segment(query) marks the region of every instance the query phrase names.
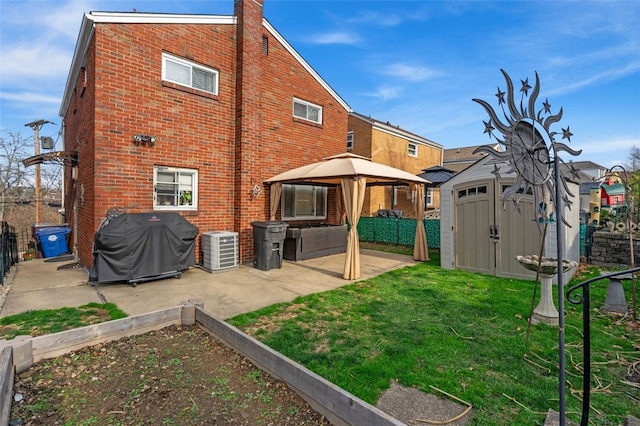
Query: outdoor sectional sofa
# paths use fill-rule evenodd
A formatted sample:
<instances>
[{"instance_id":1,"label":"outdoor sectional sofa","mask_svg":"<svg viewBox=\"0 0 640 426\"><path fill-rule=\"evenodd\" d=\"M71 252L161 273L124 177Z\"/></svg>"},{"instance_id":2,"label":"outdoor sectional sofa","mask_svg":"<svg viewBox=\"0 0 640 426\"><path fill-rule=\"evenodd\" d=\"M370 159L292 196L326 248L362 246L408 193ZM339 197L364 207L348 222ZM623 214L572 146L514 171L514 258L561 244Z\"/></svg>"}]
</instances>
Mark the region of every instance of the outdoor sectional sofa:
<instances>
[{"instance_id":1,"label":"outdoor sectional sofa","mask_svg":"<svg viewBox=\"0 0 640 426\"><path fill-rule=\"evenodd\" d=\"M283 258L287 260L298 261L335 254L346 252L347 238L347 227L342 225L322 225L289 226L286 232L283 253Z\"/></svg>"}]
</instances>

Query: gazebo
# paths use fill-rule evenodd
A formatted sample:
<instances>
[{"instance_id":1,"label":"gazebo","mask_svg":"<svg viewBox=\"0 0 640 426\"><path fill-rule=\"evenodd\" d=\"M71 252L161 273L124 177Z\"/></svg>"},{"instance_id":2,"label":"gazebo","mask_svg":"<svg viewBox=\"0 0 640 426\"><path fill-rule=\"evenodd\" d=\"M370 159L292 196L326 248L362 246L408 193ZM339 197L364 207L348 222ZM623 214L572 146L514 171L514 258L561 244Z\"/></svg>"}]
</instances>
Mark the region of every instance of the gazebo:
<instances>
[{"instance_id":1,"label":"gazebo","mask_svg":"<svg viewBox=\"0 0 640 426\"><path fill-rule=\"evenodd\" d=\"M301 184L335 186L339 192L339 207L342 217L346 217L350 225L347 242L346 259L342 278L351 280L359 278L360 274L359 243L357 227L363 204L366 186L387 185L409 185L412 191L416 191L416 196L414 202L414 213L417 219L417 223L413 257L415 261L429 261L425 227L422 219L424 212L424 186L431 182L399 169L373 162L368 158L348 153L344 153L325 158L321 161L287 171L266 180L271 186L270 211L271 220L275 220L275 216L279 205L282 191L282 184Z\"/></svg>"}]
</instances>

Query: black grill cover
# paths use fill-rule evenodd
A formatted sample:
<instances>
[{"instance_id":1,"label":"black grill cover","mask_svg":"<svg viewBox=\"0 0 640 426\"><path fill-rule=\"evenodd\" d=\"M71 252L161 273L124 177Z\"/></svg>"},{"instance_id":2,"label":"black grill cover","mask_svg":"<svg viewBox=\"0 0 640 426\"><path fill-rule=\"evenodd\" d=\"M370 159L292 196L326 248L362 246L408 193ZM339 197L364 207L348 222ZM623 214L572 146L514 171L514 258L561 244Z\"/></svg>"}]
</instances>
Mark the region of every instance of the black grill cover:
<instances>
[{"instance_id":1,"label":"black grill cover","mask_svg":"<svg viewBox=\"0 0 640 426\"><path fill-rule=\"evenodd\" d=\"M98 283L146 279L181 271L195 265L195 240L200 230L177 213L124 213L112 219L95 233L93 250L94 263L88 280Z\"/></svg>"}]
</instances>

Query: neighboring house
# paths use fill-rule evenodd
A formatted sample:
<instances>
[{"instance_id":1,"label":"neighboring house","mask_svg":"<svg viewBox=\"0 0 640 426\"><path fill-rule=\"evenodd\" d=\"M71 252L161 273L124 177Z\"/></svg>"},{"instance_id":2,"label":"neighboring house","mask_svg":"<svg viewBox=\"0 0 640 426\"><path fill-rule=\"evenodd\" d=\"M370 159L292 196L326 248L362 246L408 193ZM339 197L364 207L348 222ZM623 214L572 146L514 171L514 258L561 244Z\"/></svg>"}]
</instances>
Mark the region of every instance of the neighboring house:
<instances>
[{"instance_id":1,"label":"neighboring house","mask_svg":"<svg viewBox=\"0 0 640 426\"><path fill-rule=\"evenodd\" d=\"M94 236L110 209L121 207L130 212L177 212L202 231L238 231L240 259L244 263L253 257L252 222L269 220L269 189L262 181L277 174L345 151L349 106L263 17L263 0L236 0L233 16L93 12L84 14L60 110L63 121L65 152L72 153L76 163L65 171L65 218L72 228L74 249L82 265L91 265ZM283 209L287 217L278 212L278 219L338 223L335 189L310 187L314 197L308 198L309 186L300 191L292 185L283 188Z\"/></svg>"},{"instance_id":2,"label":"neighboring house","mask_svg":"<svg viewBox=\"0 0 640 426\"><path fill-rule=\"evenodd\" d=\"M452 178L455 174L454 171L442 166L434 166L424 170L418 176L430 182L425 189L425 211L439 209L440 205L440 186L445 182Z\"/></svg>"},{"instance_id":3,"label":"neighboring house","mask_svg":"<svg viewBox=\"0 0 640 426\"><path fill-rule=\"evenodd\" d=\"M475 150L480 147L486 145L474 145L476 146L461 147L448 149L444 149L442 165L447 168L457 173L462 171L487 155L486 152L480 152L474 153ZM503 151L502 146L497 143L492 147L497 151Z\"/></svg>"},{"instance_id":4,"label":"neighboring house","mask_svg":"<svg viewBox=\"0 0 640 426\"><path fill-rule=\"evenodd\" d=\"M596 226L604 224L601 215L602 211L606 211L615 214L619 207L626 205L626 193L624 185L613 178L604 182L596 182L596 185L592 185L590 189L590 204L588 213L585 222Z\"/></svg>"},{"instance_id":5,"label":"neighboring house","mask_svg":"<svg viewBox=\"0 0 640 426\"><path fill-rule=\"evenodd\" d=\"M592 179L597 181L605 176L607 172L606 168L590 161L571 161L566 164L569 166L573 166L574 168L591 177Z\"/></svg>"},{"instance_id":6,"label":"neighboring house","mask_svg":"<svg viewBox=\"0 0 640 426\"><path fill-rule=\"evenodd\" d=\"M600 196L601 200L601 207L605 209L614 209L622 205L625 205L625 195L626 193L624 185L622 183L615 181L611 180L601 185L601 192Z\"/></svg>"},{"instance_id":7,"label":"neighboring house","mask_svg":"<svg viewBox=\"0 0 640 426\"><path fill-rule=\"evenodd\" d=\"M561 163L560 169L566 179L578 184L579 186L579 210L582 212L588 212L590 208L591 196L591 190L596 187L598 187L600 183L591 175L586 173L582 170L577 168L577 162L570 162L568 163Z\"/></svg>"},{"instance_id":8,"label":"neighboring house","mask_svg":"<svg viewBox=\"0 0 640 426\"><path fill-rule=\"evenodd\" d=\"M368 158L372 161L396 168L417 175L428 167L442 164L442 158L443 146L401 128L352 111L348 119L347 151ZM407 187L397 187L382 186L367 188L361 216L373 216L380 210L402 210L405 217L413 217L412 194Z\"/></svg>"},{"instance_id":9,"label":"neighboring house","mask_svg":"<svg viewBox=\"0 0 640 426\"><path fill-rule=\"evenodd\" d=\"M579 206L582 223L593 225L598 225L600 222L600 214L602 207L607 208L608 204L603 204L603 202L609 202L609 200L603 200L603 196L602 182L607 171L604 167L598 165L590 161L570 161L561 165L561 169L563 173L567 178L579 184Z\"/></svg>"}]
</instances>

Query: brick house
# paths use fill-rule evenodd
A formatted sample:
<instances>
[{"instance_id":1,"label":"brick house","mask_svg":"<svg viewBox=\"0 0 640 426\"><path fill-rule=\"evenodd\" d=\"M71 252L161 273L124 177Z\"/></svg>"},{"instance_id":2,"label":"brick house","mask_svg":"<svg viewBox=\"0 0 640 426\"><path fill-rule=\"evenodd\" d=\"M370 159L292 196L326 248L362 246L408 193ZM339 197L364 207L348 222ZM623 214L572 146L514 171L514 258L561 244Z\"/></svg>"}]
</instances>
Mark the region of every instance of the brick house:
<instances>
[{"instance_id":1,"label":"brick house","mask_svg":"<svg viewBox=\"0 0 640 426\"><path fill-rule=\"evenodd\" d=\"M178 212L203 232L217 230L239 232L240 261L245 262L253 257L252 221L269 220L269 187L262 184L265 179L282 172L345 151L344 144L350 108L263 17L263 0L236 0L233 16L93 12L84 14L60 110L63 123L65 151L75 153L76 163L65 168L65 218L72 230L74 250L83 265L92 266L92 247L94 235L110 209L121 207L130 212ZM335 196L325 189L326 203L320 219L337 223ZM200 260L198 240L195 260ZM295 193L284 202L296 201Z\"/></svg>"},{"instance_id":2,"label":"brick house","mask_svg":"<svg viewBox=\"0 0 640 426\"><path fill-rule=\"evenodd\" d=\"M347 148L349 152L369 158L373 161L417 175L430 167L442 164L444 146L395 126L355 112L350 112L348 122ZM412 217L412 197L408 187L398 187L381 186L367 188L361 216L373 216L380 210L394 209L403 211L405 217ZM440 202L435 200L433 188L426 188L426 198L432 202L427 207L433 207Z\"/></svg>"}]
</instances>

